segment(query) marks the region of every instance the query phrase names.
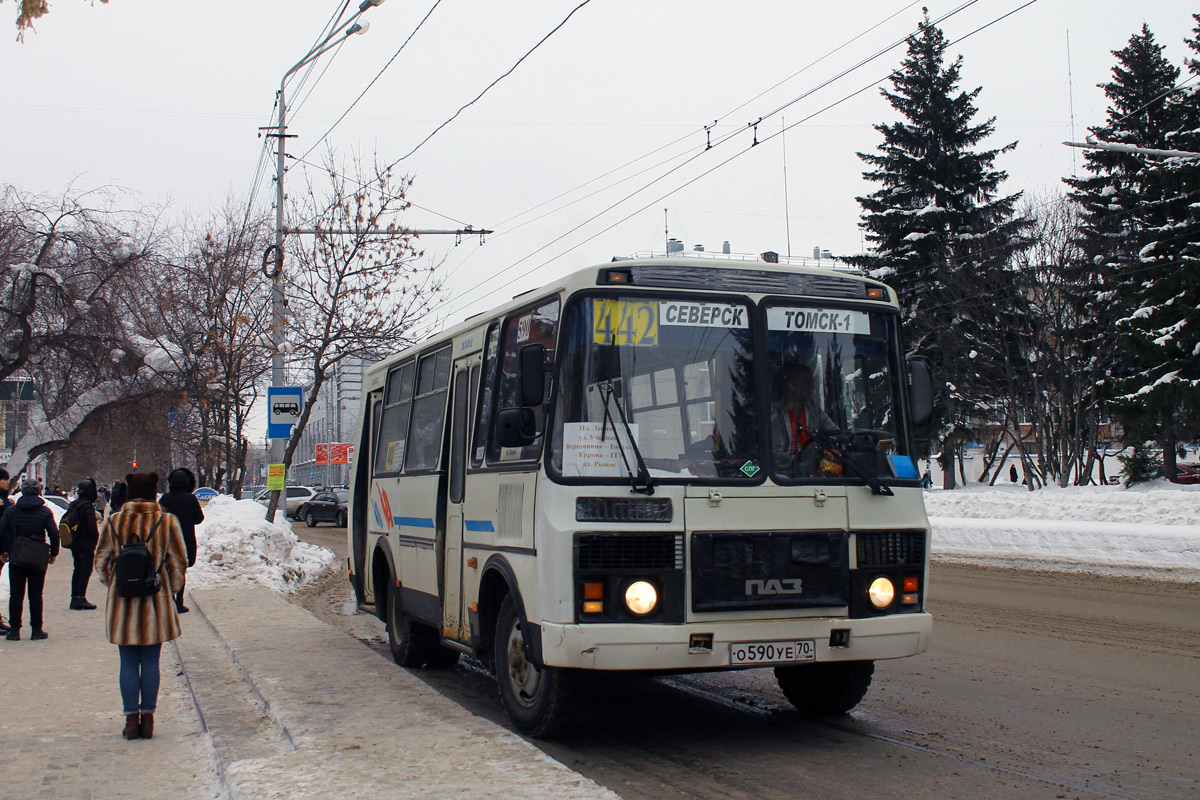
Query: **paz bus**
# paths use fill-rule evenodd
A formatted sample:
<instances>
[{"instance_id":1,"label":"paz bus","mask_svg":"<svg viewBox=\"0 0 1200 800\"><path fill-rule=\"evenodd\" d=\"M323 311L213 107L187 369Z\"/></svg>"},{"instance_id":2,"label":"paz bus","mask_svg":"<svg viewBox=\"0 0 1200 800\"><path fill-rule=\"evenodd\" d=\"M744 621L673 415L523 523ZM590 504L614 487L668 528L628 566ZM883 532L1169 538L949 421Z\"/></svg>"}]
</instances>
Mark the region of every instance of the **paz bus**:
<instances>
[{"instance_id":1,"label":"paz bus","mask_svg":"<svg viewBox=\"0 0 1200 800\"><path fill-rule=\"evenodd\" d=\"M771 667L787 700L809 714L843 714L865 697L876 662L926 652L933 624L925 606L930 535L915 458L913 429L930 417L932 383L924 362L905 363L896 295L887 285L850 273L762 262L671 257L621 260L581 270L413 345L372 366L364 379L362 421L351 486L348 571L355 598L385 621L391 655L403 667L446 667L466 653L493 667L503 705L516 729L535 737L567 730L579 712L588 677L598 671L655 674Z\"/></svg>"}]
</instances>

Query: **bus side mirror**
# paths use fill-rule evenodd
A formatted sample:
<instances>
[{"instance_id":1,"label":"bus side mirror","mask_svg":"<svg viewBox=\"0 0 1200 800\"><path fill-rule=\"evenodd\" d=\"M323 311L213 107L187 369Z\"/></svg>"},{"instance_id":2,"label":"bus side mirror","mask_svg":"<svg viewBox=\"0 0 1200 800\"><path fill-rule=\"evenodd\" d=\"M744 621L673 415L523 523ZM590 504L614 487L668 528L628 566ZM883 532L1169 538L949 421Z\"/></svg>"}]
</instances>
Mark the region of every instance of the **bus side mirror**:
<instances>
[{"instance_id":1,"label":"bus side mirror","mask_svg":"<svg viewBox=\"0 0 1200 800\"><path fill-rule=\"evenodd\" d=\"M506 408L498 411L496 419L496 439L500 446L508 448L528 446L533 443L536 437L536 419L532 408L521 407L519 408Z\"/></svg>"},{"instance_id":2,"label":"bus side mirror","mask_svg":"<svg viewBox=\"0 0 1200 800\"><path fill-rule=\"evenodd\" d=\"M923 361L914 361L909 364L910 380L910 406L912 413L914 426L919 427L929 424L932 413L933 403L932 382L929 364Z\"/></svg>"},{"instance_id":3,"label":"bus side mirror","mask_svg":"<svg viewBox=\"0 0 1200 800\"><path fill-rule=\"evenodd\" d=\"M524 407L540 406L545 400L545 365L546 347L541 344L530 344L519 349L518 354L520 405Z\"/></svg>"}]
</instances>

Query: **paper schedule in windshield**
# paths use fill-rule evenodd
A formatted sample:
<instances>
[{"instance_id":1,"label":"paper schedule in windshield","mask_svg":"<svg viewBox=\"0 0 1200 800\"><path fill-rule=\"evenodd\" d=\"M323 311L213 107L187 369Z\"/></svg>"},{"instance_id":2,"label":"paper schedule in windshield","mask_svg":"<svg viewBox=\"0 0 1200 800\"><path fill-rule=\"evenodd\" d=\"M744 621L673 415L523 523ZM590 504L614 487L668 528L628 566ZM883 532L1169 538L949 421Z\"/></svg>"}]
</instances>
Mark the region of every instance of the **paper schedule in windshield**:
<instances>
[{"instance_id":1,"label":"paper schedule in windshield","mask_svg":"<svg viewBox=\"0 0 1200 800\"><path fill-rule=\"evenodd\" d=\"M564 424L563 457L562 475L566 476L609 477L628 477L631 469L636 472L637 468L636 457L624 431L611 424L607 426L601 421L568 423ZM629 429L635 440L638 435L638 424L630 424Z\"/></svg>"}]
</instances>

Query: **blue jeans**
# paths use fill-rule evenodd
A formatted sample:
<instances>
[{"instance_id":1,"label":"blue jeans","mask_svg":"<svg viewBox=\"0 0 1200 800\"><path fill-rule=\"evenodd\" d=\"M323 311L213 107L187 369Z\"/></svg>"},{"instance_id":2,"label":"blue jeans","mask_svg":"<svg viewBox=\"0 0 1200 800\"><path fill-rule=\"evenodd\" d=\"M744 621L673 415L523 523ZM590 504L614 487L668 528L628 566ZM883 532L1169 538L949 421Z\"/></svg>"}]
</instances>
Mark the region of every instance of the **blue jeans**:
<instances>
[{"instance_id":1,"label":"blue jeans","mask_svg":"<svg viewBox=\"0 0 1200 800\"><path fill-rule=\"evenodd\" d=\"M155 713L160 681L159 663L162 644L150 645L119 645L120 665L119 682L124 714Z\"/></svg>"}]
</instances>

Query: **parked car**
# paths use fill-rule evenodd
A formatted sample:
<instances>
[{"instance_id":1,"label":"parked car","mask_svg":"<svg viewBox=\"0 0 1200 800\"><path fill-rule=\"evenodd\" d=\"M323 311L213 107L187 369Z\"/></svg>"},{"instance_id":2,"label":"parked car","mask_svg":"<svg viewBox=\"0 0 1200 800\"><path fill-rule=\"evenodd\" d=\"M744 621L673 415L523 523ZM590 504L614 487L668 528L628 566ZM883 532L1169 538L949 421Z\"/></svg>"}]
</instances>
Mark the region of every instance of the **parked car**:
<instances>
[{"instance_id":1,"label":"parked car","mask_svg":"<svg viewBox=\"0 0 1200 800\"><path fill-rule=\"evenodd\" d=\"M339 527L345 527L348 516L347 509L349 491L345 489L320 491L309 500L302 503L298 508L297 517L304 520L309 527L314 527L320 522L330 522Z\"/></svg>"},{"instance_id":2,"label":"parked car","mask_svg":"<svg viewBox=\"0 0 1200 800\"><path fill-rule=\"evenodd\" d=\"M1177 483L1188 485L1200 484L1200 464L1182 463L1177 463ZM1163 471L1166 467L1159 467L1159 476L1166 477Z\"/></svg>"},{"instance_id":3,"label":"parked car","mask_svg":"<svg viewBox=\"0 0 1200 800\"><path fill-rule=\"evenodd\" d=\"M285 497L285 516L292 519L300 519L298 512L300 506L314 496L318 491L312 487L302 486L287 486ZM271 490L263 490L255 497L256 501L266 506L270 501Z\"/></svg>"}]
</instances>

